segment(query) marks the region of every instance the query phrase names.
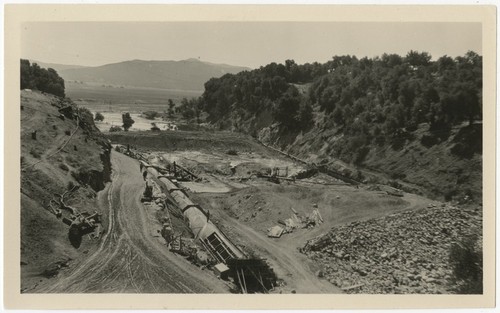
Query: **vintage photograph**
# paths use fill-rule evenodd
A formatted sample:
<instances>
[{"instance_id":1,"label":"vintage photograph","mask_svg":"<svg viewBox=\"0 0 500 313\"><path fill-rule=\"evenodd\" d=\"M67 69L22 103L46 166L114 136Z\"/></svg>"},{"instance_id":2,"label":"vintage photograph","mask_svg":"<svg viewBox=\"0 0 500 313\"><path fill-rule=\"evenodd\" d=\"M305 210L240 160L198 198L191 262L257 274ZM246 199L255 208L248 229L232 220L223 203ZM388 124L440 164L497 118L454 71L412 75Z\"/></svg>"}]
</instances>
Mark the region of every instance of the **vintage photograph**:
<instances>
[{"instance_id":1,"label":"vintage photograph","mask_svg":"<svg viewBox=\"0 0 500 313\"><path fill-rule=\"evenodd\" d=\"M20 122L20 252L20 294L182 294L463 295L484 295L483 152L483 24L478 22L250 21L67 21L29 21L21 23L19 68Z\"/></svg>"}]
</instances>

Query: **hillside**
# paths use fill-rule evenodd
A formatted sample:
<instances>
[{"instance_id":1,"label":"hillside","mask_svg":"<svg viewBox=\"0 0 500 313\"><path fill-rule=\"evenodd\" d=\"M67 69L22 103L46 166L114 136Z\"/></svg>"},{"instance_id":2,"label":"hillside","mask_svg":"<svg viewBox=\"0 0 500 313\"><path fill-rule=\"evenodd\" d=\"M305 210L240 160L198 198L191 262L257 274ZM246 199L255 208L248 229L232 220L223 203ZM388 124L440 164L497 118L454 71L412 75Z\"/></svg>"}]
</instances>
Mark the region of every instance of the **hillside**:
<instances>
[{"instance_id":1,"label":"hillside","mask_svg":"<svg viewBox=\"0 0 500 313\"><path fill-rule=\"evenodd\" d=\"M57 275L61 268L71 266L73 262L85 256L96 244L92 236L99 236L99 228L88 236L79 237L72 236L68 222L79 214L86 216L95 212L101 214L102 226L106 224L106 212L100 212L96 204L96 193L105 187L105 183L111 179L110 146L107 140L94 125L92 115L89 111L77 108L71 101L36 91L22 90L21 95L21 263L21 292L34 292L39 285Z\"/></svg>"},{"instance_id":2,"label":"hillside","mask_svg":"<svg viewBox=\"0 0 500 313\"><path fill-rule=\"evenodd\" d=\"M272 146L329 170L334 170L360 182L367 181L389 184L409 191L447 200L466 201L472 199L482 201L482 57L470 50L462 57L451 58L446 55L435 60L425 52L410 51L406 56L384 54L379 57L358 59L353 56L335 56L329 62L298 65L291 59L282 64L272 63L255 70L212 79L206 83L203 95L193 106L203 108L208 114L207 120L219 128L247 133Z\"/></svg>"},{"instance_id":3,"label":"hillside","mask_svg":"<svg viewBox=\"0 0 500 313\"><path fill-rule=\"evenodd\" d=\"M204 62L194 59L189 59L181 61L152 61L134 60L94 67L64 69L58 72L66 81L79 81L106 85L125 86L143 87L167 89L180 90L189 90L198 91L203 90L203 86L206 81L213 77L220 77L226 74L233 74L241 71L248 70L248 68L234 66L222 64L215 64Z\"/></svg>"},{"instance_id":4,"label":"hillside","mask_svg":"<svg viewBox=\"0 0 500 313\"><path fill-rule=\"evenodd\" d=\"M50 63L42 62L35 60L29 60L31 64L35 63L39 65L40 67L45 68L51 68L59 72L63 70L74 69L80 68L84 68L87 66L76 65L60 64L54 63Z\"/></svg>"}]
</instances>

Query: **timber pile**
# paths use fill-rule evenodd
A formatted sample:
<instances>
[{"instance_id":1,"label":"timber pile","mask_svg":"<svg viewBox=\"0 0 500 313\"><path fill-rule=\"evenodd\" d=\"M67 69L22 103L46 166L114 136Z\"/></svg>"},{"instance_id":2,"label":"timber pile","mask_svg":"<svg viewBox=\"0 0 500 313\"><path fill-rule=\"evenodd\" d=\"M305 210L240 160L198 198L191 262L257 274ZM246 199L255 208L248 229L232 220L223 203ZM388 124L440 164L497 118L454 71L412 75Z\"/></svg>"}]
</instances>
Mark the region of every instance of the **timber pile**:
<instances>
[{"instance_id":1,"label":"timber pile","mask_svg":"<svg viewBox=\"0 0 500 313\"><path fill-rule=\"evenodd\" d=\"M347 293L453 293L452 268L449 259L449 252L452 245L466 237L482 233L482 208L466 209L443 205L441 206L430 205L426 208L416 211L406 211L375 219L335 227L328 233L308 241L301 251L320 264L322 269L316 274L323 277L342 289Z\"/></svg>"}]
</instances>

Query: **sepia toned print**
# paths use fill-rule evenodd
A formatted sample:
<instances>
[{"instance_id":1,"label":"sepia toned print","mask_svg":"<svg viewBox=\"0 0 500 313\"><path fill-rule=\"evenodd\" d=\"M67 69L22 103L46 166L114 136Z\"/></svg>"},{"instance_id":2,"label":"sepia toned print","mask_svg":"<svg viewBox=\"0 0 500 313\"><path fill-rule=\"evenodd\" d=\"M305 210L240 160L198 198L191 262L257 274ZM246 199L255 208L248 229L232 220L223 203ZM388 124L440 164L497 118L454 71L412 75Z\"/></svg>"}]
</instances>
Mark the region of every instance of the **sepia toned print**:
<instances>
[{"instance_id":1,"label":"sepia toned print","mask_svg":"<svg viewBox=\"0 0 500 313\"><path fill-rule=\"evenodd\" d=\"M20 141L19 290L21 297L48 294L172 294L225 295L267 294L277 296L328 295L332 296L395 295L485 296L489 291L485 278L485 209L483 168L486 164L483 144L485 100L483 23L459 21L433 22L243 21L25 22L21 23L19 64L20 98Z\"/></svg>"}]
</instances>

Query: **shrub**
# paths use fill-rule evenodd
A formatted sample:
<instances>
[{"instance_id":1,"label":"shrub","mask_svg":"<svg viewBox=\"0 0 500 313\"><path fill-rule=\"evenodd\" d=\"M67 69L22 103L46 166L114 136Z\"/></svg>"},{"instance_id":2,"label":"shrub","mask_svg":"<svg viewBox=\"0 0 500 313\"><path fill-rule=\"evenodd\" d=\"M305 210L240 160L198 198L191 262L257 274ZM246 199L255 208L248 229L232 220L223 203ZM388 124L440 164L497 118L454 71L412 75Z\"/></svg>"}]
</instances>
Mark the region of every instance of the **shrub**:
<instances>
[{"instance_id":1,"label":"shrub","mask_svg":"<svg viewBox=\"0 0 500 313\"><path fill-rule=\"evenodd\" d=\"M445 201L452 201L454 196L457 194L457 190L453 188L447 188L444 192L444 197Z\"/></svg>"},{"instance_id":2,"label":"shrub","mask_svg":"<svg viewBox=\"0 0 500 313\"><path fill-rule=\"evenodd\" d=\"M452 282L457 286L457 292L461 294L482 294L483 290L483 261L482 248L478 243L478 236L470 236L462 239L451 246L449 254L449 260L453 268Z\"/></svg>"},{"instance_id":3,"label":"shrub","mask_svg":"<svg viewBox=\"0 0 500 313\"><path fill-rule=\"evenodd\" d=\"M65 171L68 171L69 169L64 163L60 163L62 164L59 164L59 168Z\"/></svg>"},{"instance_id":4,"label":"shrub","mask_svg":"<svg viewBox=\"0 0 500 313\"><path fill-rule=\"evenodd\" d=\"M233 149L231 149L226 152L228 155L238 155L237 151Z\"/></svg>"},{"instance_id":5,"label":"shrub","mask_svg":"<svg viewBox=\"0 0 500 313\"><path fill-rule=\"evenodd\" d=\"M464 158L472 158L473 154L474 156L474 151L471 146L460 142L458 143L456 143L450 150L451 153L459 157Z\"/></svg>"},{"instance_id":6,"label":"shrub","mask_svg":"<svg viewBox=\"0 0 500 313\"><path fill-rule=\"evenodd\" d=\"M104 116L99 112L96 112L95 116L94 120L95 118L95 121L102 121L104 120Z\"/></svg>"},{"instance_id":7,"label":"shrub","mask_svg":"<svg viewBox=\"0 0 500 313\"><path fill-rule=\"evenodd\" d=\"M69 181L67 185L67 190L72 190L75 186L74 182L73 181Z\"/></svg>"},{"instance_id":8,"label":"shrub","mask_svg":"<svg viewBox=\"0 0 500 313\"><path fill-rule=\"evenodd\" d=\"M65 134L69 136L71 135L71 131L69 130L65 130Z\"/></svg>"},{"instance_id":9,"label":"shrub","mask_svg":"<svg viewBox=\"0 0 500 313\"><path fill-rule=\"evenodd\" d=\"M30 154L34 157L38 159L42 156L41 155L38 151L33 148L30 150Z\"/></svg>"},{"instance_id":10,"label":"shrub","mask_svg":"<svg viewBox=\"0 0 500 313\"><path fill-rule=\"evenodd\" d=\"M368 146L364 146L360 148L359 148L355 155L354 165L355 164L361 164L364 160L370 151L370 149Z\"/></svg>"},{"instance_id":11,"label":"shrub","mask_svg":"<svg viewBox=\"0 0 500 313\"><path fill-rule=\"evenodd\" d=\"M434 136L424 135L421 139L421 144L426 147L428 148L438 143L438 139Z\"/></svg>"},{"instance_id":12,"label":"shrub","mask_svg":"<svg viewBox=\"0 0 500 313\"><path fill-rule=\"evenodd\" d=\"M158 114L158 112L154 111L145 111L147 112L143 112L142 115L147 119L154 120L155 118Z\"/></svg>"},{"instance_id":13,"label":"shrub","mask_svg":"<svg viewBox=\"0 0 500 313\"><path fill-rule=\"evenodd\" d=\"M122 128L119 126L111 126L110 130L108 131L111 132L117 132L122 131Z\"/></svg>"},{"instance_id":14,"label":"shrub","mask_svg":"<svg viewBox=\"0 0 500 313\"><path fill-rule=\"evenodd\" d=\"M122 116L123 125L122 125L124 130L126 131L136 122L131 118L130 113L126 112L128 113L123 113Z\"/></svg>"},{"instance_id":15,"label":"shrub","mask_svg":"<svg viewBox=\"0 0 500 313\"><path fill-rule=\"evenodd\" d=\"M402 185L396 181L392 180L388 182L388 185L392 187L397 189L401 189L402 187Z\"/></svg>"}]
</instances>

